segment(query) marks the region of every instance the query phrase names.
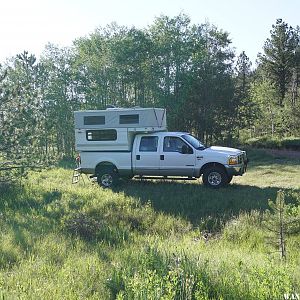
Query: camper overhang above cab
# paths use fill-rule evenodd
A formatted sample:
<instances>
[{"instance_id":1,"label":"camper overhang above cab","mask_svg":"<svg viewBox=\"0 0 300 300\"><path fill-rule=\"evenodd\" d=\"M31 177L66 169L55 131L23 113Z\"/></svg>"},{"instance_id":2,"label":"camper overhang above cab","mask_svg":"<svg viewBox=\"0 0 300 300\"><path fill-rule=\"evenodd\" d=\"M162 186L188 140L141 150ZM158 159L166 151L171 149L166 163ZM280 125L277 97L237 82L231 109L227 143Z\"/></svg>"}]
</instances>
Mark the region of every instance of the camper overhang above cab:
<instances>
[{"instance_id":1,"label":"camper overhang above cab","mask_svg":"<svg viewBox=\"0 0 300 300\"><path fill-rule=\"evenodd\" d=\"M166 114L166 110L159 108L138 108L109 108L105 110L94 110L78 111L74 112L75 124L75 134L76 150L81 151L131 151L133 140L136 133L147 133L161 131L167 131Z\"/></svg>"},{"instance_id":2,"label":"camper overhang above cab","mask_svg":"<svg viewBox=\"0 0 300 300\"><path fill-rule=\"evenodd\" d=\"M96 110L76 111L74 112L75 122L75 129L90 128L156 128L162 130L166 130L167 125L166 122L166 110L159 108L109 108L105 110Z\"/></svg>"}]
</instances>

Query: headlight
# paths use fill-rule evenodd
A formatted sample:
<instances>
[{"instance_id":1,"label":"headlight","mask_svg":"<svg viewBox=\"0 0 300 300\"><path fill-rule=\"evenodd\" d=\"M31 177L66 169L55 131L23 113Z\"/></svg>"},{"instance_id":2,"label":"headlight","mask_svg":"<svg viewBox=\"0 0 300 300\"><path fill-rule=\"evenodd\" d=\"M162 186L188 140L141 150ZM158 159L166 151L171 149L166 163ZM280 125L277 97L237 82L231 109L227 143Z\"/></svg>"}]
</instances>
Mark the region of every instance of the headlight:
<instances>
[{"instance_id":1,"label":"headlight","mask_svg":"<svg viewBox=\"0 0 300 300\"><path fill-rule=\"evenodd\" d=\"M236 156L230 156L228 162L229 165L234 165L238 164L238 157Z\"/></svg>"}]
</instances>

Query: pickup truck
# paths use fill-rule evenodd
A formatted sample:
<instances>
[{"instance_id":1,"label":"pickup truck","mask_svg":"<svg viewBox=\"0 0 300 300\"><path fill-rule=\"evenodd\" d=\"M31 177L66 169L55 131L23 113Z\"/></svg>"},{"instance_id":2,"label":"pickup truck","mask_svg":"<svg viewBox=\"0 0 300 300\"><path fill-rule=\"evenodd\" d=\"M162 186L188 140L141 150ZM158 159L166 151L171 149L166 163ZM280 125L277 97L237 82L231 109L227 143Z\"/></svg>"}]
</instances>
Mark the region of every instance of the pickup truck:
<instances>
[{"instance_id":1,"label":"pickup truck","mask_svg":"<svg viewBox=\"0 0 300 300\"><path fill-rule=\"evenodd\" d=\"M155 132L148 133L136 134L133 140L131 150L119 150L113 151L109 150L99 151L82 151L80 155L80 162L79 169L81 173L92 174L91 177L96 177L99 185L106 188L111 187L116 184L119 178L131 178L135 177L144 178L158 178L196 180L202 176L203 185L215 188L227 186L235 175L242 175L246 172L248 160L245 151L226 147L206 147L192 135L184 132Z\"/></svg>"}]
</instances>

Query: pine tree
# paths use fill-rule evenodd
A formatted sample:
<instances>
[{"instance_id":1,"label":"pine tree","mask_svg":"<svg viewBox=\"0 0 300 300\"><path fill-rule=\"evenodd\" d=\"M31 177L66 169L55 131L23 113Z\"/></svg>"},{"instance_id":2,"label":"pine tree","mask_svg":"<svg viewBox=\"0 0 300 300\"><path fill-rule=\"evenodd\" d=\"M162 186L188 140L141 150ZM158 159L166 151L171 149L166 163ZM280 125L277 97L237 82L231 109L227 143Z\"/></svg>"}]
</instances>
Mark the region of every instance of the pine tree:
<instances>
[{"instance_id":1,"label":"pine tree","mask_svg":"<svg viewBox=\"0 0 300 300\"><path fill-rule=\"evenodd\" d=\"M38 84L39 66L34 55L29 55L27 51L16 56L12 65L9 65L2 69L3 76L1 76L0 89L0 110L1 114L0 121L0 157L3 165L0 171L11 174L13 170L18 169L22 171L17 174L24 176L24 169L43 165L45 157L40 144L40 138L44 133L41 126L42 122L40 90Z\"/></svg>"},{"instance_id":2,"label":"pine tree","mask_svg":"<svg viewBox=\"0 0 300 300\"><path fill-rule=\"evenodd\" d=\"M289 235L297 233L300 231L300 215L291 213L293 206L286 204L285 199L286 195L285 195L284 191L280 190L277 193L276 201L269 200L269 204L272 213L267 214L267 218L264 224L269 234L269 240L271 244L277 248L280 255L281 259L285 260L287 257L286 240Z\"/></svg>"},{"instance_id":3,"label":"pine tree","mask_svg":"<svg viewBox=\"0 0 300 300\"><path fill-rule=\"evenodd\" d=\"M298 38L295 30L281 19L277 19L276 24L272 26L271 37L267 39L264 45L264 54L259 56L260 62L262 63L263 67L267 74L278 89L279 96L279 100L278 105L283 106L285 96L290 82L292 77L292 73L293 65L295 61L295 52L298 42Z\"/></svg>"},{"instance_id":4,"label":"pine tree","mask_svg":"<svg viewBox=\"0 0 300 300\"><path fill-rule=\"evenodd\" d=\"M237 115L236 119L238 123L238 128L250 128L251 124L252 126L257 115L257 110L255 102L251 100L250 94L250 90L253 73L251 69L252 64L249 58L244 51L237 57L237 62L235 68L235 76L234 80L235 86L235 99L237 111L236 113Z\"/></svg>"}]
</instances>

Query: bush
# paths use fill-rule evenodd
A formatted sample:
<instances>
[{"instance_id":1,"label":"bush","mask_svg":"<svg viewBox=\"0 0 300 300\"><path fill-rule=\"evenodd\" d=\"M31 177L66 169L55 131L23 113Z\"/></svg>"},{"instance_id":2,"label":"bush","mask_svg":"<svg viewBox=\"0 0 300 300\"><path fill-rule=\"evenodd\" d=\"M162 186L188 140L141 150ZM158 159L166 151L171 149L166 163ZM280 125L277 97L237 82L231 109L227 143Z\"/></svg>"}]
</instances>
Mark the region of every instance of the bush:
<instances>
[{"instance_id":1,"label":"bush","mask_svg":"<svg viewBox=\"0 0 300 300\"><path fill-rule=\"evenodd\" d=\"M128 233L126 229L118 226L109 224L105 219L101 219L101 216L96 218L85 213L76 213L64 219L63 224L63 229L73 235L78 236L84 240L92 242L105 241L110 244L116 244L124 242L128 239Z\"/></svg>"},{"instance_id":2,"label":"bush","mask_svg":"<svg viewBox=\"0 0 300 300\"><path fill-rule=\"evenodd\" d=\"M101 228L102 224L98 221L97 221L83 213L79 213L72 216L65 220L64 225L67 231L74 235L78 235L83 238L89 240L96 238Z\"/></svg>"},{"instance_id":3,"label":"bush","mask_svg":"<svg viewBox=\"0 0 300 300\"><path fill-rule=\"evenodd\" d=\"M300 138L294 137L289 137L281 139L280 139L276 137L263 136L263 137L252 138L245 141L245 144L252 147L259 148L279 149L296 150L300 150Z\"/></svg>"},{"instance_id":4,"label":"bush","mask_svg":"<svg viewBox=\"0 0 300 300\"><path fill-rule=\"evenodd\" d=\"M291 138L286 138L282 140L282 147L286 149L296 150L300 150L300 138L290 137Z\"/></svg>"}]
</instances>

